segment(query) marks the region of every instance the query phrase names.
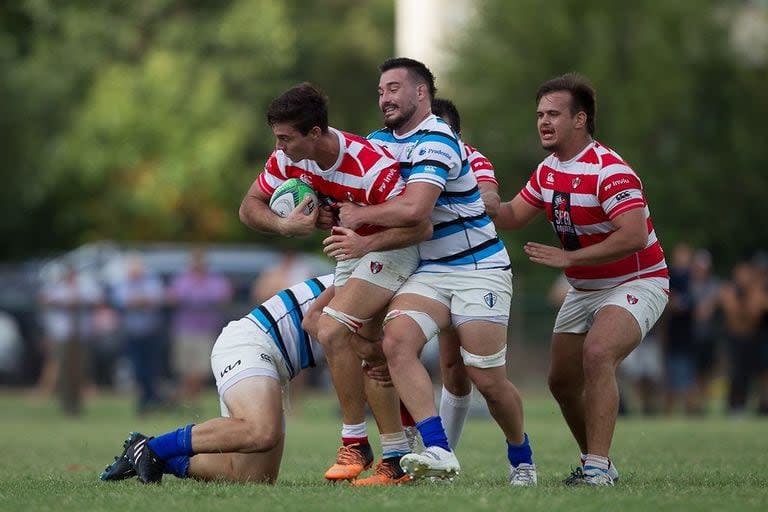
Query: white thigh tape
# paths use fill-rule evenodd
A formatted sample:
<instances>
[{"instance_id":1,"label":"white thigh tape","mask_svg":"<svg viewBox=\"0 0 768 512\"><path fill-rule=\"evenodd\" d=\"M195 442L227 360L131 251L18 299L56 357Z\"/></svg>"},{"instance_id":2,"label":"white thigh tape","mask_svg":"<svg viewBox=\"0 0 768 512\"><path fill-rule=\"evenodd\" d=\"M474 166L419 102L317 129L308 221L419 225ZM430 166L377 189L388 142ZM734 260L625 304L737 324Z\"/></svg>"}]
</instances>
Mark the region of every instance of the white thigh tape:
<instances>
[{"instance_id":1,"label":"white thigh tape","mask_svg":"<svg viewBox=\"0 0 768 512\"><path fill-rule=\"evenodd\" d=\"M440 332L440 330L435 321L427 314L419 311L405 310L392 310L385 316L383 324L385 325L390 321L395 318L402 315L408 316L416 322L425 336L426 340L429 340Z\"/></svg>"},{"instance_id":2,"label":"white thigh tape","mask_svg":"<svg viewBox=\"0 0 768 512\"><path fill-rule=\"evenodd\" d=\"M465 366L470 366L478 368L493 368L505 365L507 348L506 344L498 353L485 356L481 356L473 354L467 351L462 347L459 349L462 356Z\"/></svg>"},{"instance_id":3,"label":"white thigh tape","mask_svg":"<svg viewBox=\"0 0 768 512\"><path fill-rule=\"evenodd\" d=\"M327 315L344 325L353 333L357 333L358 331L366 322L370 321L370 319L360 319L339 311L337 311L327 306L323 308L323 314Z\"/></svg>"}]
</instances>

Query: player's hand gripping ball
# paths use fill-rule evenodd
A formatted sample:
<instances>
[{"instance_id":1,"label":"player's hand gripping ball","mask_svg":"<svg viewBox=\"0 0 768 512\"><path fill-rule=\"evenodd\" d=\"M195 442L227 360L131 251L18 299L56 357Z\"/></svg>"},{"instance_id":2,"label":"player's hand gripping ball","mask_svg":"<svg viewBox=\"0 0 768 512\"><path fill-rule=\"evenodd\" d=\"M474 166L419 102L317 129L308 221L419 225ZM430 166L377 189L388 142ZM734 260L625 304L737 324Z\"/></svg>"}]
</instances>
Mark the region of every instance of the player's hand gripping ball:
<instances>
[{"instance_id":1,"label":"player's hand gripping ball","mask_svg":"<svg viewBox=\"0 0 768 512\"><path fill-rule=\"evenodd\" d=\"M296 178L290 178L281 185L276 188L270 199L269 206L271 210L281 217L285 218L300 204L309 196L311 199L304 209L303 213L307 215L311 214L318 205L318 197L314 190L308 185L302 181Z\"/></svg>"}]
</instances>

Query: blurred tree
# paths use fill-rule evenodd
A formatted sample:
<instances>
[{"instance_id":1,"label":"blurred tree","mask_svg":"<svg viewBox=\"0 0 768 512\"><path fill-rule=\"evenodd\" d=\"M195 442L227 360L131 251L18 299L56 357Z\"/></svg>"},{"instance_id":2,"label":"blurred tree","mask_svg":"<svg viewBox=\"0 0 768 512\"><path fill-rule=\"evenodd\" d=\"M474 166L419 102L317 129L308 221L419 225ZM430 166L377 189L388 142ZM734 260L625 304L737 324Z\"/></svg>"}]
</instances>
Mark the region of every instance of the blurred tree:
<instances>
[{"instance_id":1,"label":"blurred tree","mask_svg":"<svg viewBox=\"0 0 768 512\"><path fill-rule=\"evenodd\" d=\"M658 233L667 248L680 239L711 248L719 260L728 262L757 247L768 247L768 209L762 207L762 193L768 188L767 159L764 148L765 132L760 126L768 114L768 60L746 60L735 53L729 39L741 29L737 22L742 9L756 9L766 17L766 10L749 2L727 3L716 0L683 0L676 2L573 0L552 0L544 10L536 0L485 0L473 25L455 40L456 66L441 83L450 85L450 91L465 114L465 138L489 156L498 169L505 199L515 195L543 156L535 129L535 91L547 79L573 70L589 77L598 93L597 139L616 148L638 172L645 185ZM520 246L526 239L555 240L550 229L541 221L524 232L507 234L513 259L524 260Z\"/></svg>"},{"instance_id":2,"label":"blurred tree","mask_svg":"<svg viewBox=\"0 0 768 512\"><path fill-rule=\"evenodd\" d=\"M318 83L332 99L332 121L345 129L366 132L378 124L374 87L360 87L361 79L375 85L376 65L391 53L393 15L391 2L338 0L321 4L272 0L135 0L75 1L62 5L46 0L13 0L0 5L0 133L4 158L0 161L0 234L5 242L0 250L0 260L42 251L69 248L85 241L103 238L126 240L253 240L256 236L240 225L237 215L240 200L274 145L263 115L269 101L292 83L308 80ZM273 243L297 243L274 238Z\"/></svg>"}]
</instances>

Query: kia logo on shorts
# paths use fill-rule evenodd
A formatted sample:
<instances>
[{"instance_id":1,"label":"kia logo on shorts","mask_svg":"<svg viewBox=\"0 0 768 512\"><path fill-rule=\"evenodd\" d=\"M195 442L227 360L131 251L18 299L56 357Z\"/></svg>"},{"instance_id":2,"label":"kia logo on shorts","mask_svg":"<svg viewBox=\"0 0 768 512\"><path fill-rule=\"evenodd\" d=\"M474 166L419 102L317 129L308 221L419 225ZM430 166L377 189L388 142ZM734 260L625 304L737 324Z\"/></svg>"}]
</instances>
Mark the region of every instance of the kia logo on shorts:
<instances>
[{"instance_id":1,"label":"kia logo on shorts","mask_svg":"<svg viewBox=\"0 0 768 512\"><path fill-rule=\"evenodd\" d=\"M234 363L226 366L222 372L220 372L220 376L222 377L230 371L232 370L241 364L241 360L238 360Z\"/></svg>"}]
</instances>

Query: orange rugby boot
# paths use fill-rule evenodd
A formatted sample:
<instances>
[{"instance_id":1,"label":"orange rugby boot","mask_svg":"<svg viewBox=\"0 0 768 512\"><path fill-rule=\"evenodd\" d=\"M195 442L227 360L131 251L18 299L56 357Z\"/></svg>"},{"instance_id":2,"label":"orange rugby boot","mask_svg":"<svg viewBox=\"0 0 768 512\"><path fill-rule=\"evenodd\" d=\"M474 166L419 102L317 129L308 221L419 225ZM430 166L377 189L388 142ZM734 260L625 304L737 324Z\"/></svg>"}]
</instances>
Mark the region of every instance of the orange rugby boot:
<instances>
[{"instance_id":1,"label":"orange rugby boot","mask_svg":"<svg viewBox=\"0 0 768 512\"><path fill-rule=\"evenodd\" d=\"M393 457L384 459L377 464L374 473L369 477L353 481L350 485L357 486L373 486L396 485L404 484L411 481L410 477L401 467L399 461L401 457Z\"/></svg>"},{"instance_id":2,"label":"orange rugby boot","mask_svg":"<svg viewBox=\"0 0 768 512\"><path fill-rule=\"evenodd\" d=\"M357 478L362 472L370 468L373 462L373 455L372 450L369 444L362 444L356 443L349 445L340 447L338 453L335 464L328 469L324 475L326 479L330 481L353 480Z\"/></svg>"}]
</instances>

